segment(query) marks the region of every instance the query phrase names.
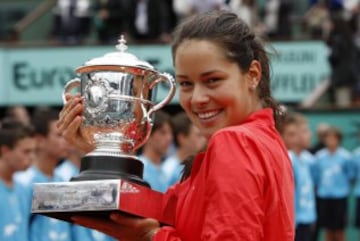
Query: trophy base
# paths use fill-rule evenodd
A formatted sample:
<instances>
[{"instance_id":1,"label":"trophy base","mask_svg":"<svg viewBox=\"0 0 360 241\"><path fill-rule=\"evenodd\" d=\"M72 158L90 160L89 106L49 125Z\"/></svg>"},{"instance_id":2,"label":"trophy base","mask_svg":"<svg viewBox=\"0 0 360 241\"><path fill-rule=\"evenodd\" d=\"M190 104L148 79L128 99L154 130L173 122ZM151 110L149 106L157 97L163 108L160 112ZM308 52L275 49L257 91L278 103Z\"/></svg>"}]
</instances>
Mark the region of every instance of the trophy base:
<instances>
[{"instance_id":1,"label":"trophy base","mask_svg":"<svg viewBox=\"0 0 360 241\"><path fill-rule=\"evenodd\" d=\"M71 217L76 216L90 216L102 219L109 219L110 213L119 212L139 217L154 218L163 224L170 225L174 225L174 218L176 201L169 202L162 193L152 190L145 186L130 182L123 179L111 180L77 181L71 182L49 183L41 183L35 184L33 190L32 213L45 215L51 217L69 222L72 222Z\"/></svg>"},{"instance_id":2,"label":"trophy base","mask_svg":"<svg viewBox=\"0 0 360 241\"><path fill-rule=\"evenodd\" d=\"M130 181L130 182L145 186L150 187L150 185L142 179L143 167L143 163L135 157L134 158L126 157L102 156L88 156L84 156L81 160L80 174L74 177L69 181L79 181L98 180L117 179L121 179Z\"/></svg>"},{"instance_id":3,"label":"trophy base","mask_svg":"<svg viewBox=\"0 0 360 241\"><path fill-rule=\"evenodd\" d=\"M80 173L77 177L72 178L70 182L48 183L40 183L34 184L32 203L32 213L45 215L51 217L69 222L72 222L71 217L76 216L90 216L102 219L109 219L109 215L114 212L120 212L126 215L149 218L153 218L164 224L173 225L174 221L175 206L175 202L168 202L162 193L149 189L150 185L142 179L143 163L135 157L92 156L90 155L82 158L81 163Z\"/></svg>"}]
</instances>

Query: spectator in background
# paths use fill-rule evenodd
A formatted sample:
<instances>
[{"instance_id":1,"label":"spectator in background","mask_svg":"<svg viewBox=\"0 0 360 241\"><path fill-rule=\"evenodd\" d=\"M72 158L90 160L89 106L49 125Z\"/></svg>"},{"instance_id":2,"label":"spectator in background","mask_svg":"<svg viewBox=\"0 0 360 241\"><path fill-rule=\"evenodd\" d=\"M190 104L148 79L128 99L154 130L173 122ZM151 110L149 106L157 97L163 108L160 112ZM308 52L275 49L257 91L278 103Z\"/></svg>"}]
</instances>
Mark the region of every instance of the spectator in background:
<instances>
[{"instance_id":1,"label":"spectator in background","mask_svg":"<svg viewBox=\"0 0 360 241\"><path fill-rule=\"evenodd\" d=\"M265 10L264 23L266 27L266 32L269 38L280 39L289 39L291 36L291 20L293 9L293 2L290 0L270 0L266 2Z\"/></svg>"},{"instance_id":2,"label":"spectator in background","mask_svg":"<svg viewBox=\"0 0 360 241\"><path fill-rule=\"evenodd\" d=\"M135 43L160 43L158 42L167 43L170 41L171 24L169 24L170 16L170 12L174 10L168 9L168 5L163 2L167 0L133 0L129 2L129 33Z\"/></svg>"},{"instance_id":3,"label":"spectator in background","mask_svg":"<svg viewBox=\"0 0 360 241\"><path fill-rule=\"evenodd\" d=\"M193 14L203 13L215 10L217 10L229 8L225 2L227 2L223 0L173 0L173 7L176 14L178 18L178 20L180 20ZM229 1L227 1L228 3L229 5Z\"/></svg>"},{"instance_id":4,"label":"spectator in background","mask_svg":"<svg viewBox=\"0 0 360 241\"><path fill-rule=\"evenodd\" d=\"M36 143L34 137L34 130L30 127L23 124L13 119L8 118L2 122L0 128L0 211L0 240L7 241L27 241L29 236L28 227L28 221L30 216L28 199L25 198L26 189L13 179L14 173L18 171L23 171L27 169L33 161L35 154Z\"/></svg>"},{"instance_id":5,"label":"spectator in background","mask_svg":"<svg viewBox=\"0 0 360 241\"><path fill-rule=\"evenodd\" d=\"M30 205L32 201L32 187L34 183L46 183L63 181L63 179L54 173L56 167L60 160L68 155L67 143L66 142L57 128L56 124L59 114L56 110L48 108L41 108L34 112L32 118L32 122L35 129L35 137L37 141L37 147L36 158L31 167L24 172L17 175L18 180L27 187L28 191L27 201ZM30 234L29 241L72 241L71 230L71 224L69 223L46 217L46 216L36 214L31 216L29 222L29 230Z\"/></svg>"},{"instance_id":6,"label":"spectator in background","mask_svg":"<svg viewBox=\"0 0 360 241\"><path fill-rule=\"evenodd\" d=\"M179 22L183 19L191 15L192 11L192 7L191 2L193 0L172 0L173 2L173 8L177 18L178 23Z\"/></svg>"},{"instance_id":7,"label":"spectator in background","mask_svg":"<svg viewBox=\"0 0 360 241\"><path fill-rule=\"evenodd\" d=\"M355 222L355 226L359 231L360 227L360 147L359 147L355 149L353 153L353 159L355 163L356 167L356 175L354 191L354 195L356 198L356 203ZM360 240L360 237L357 239Z\"/></svg>"},{"instance_id":8,"label":"spectator in background","mask_svg":"<svg viewBox=\"0 0 360 241\"><path fill-rule=\"evenodd\" d=\"M230 10L237 14L240 18L244 20L252 29L256 29L257 24L258 26L259 19L258 8L257 10L256 0L230 0L229 5Z\"/></svg>"},{"instance_id":9,"label":"spectator in background","mask_svg":"<svg viewBox=\"0 0 360 241\"><path fill-rule=\"evenodd\" d=\"M216 10L224 9L226 6L224 1L222 0L191 0L191 9L192 14L196 14L203 13Z\"/></svg>"},{"instance_id":10,"label":"spectator in background","mask_svg":"<svg viewBox=\"0 0 360 241\"><path fill-rule=\"evenodd\" d=\"M144 168L143 179L150 184L151 188L158 191L163 192L167 191L168 185L168 179L166 175L161 166L166 154L167 153L173 139L172 132L172 127L171 120L170 116L166 113L162 111L155 112L154 122L150 136L142 148L142 152L139 156L140 160L144 163Z\"/></svg>"},{"instance_id":11,"label":"spectator in background","mask_svg":"<svg viewBox=\"0 0 360 241\"><path fill-rule=\"evenodd\" d=\"M329 61L331 68L331 78L330 95L331 101L334 105L342 107L351 107L352 91L356 86L357 82L360 81L358 60L358 53L357 48L354 42L353 33L348 22L344 18L341 14L333 14L331 18L331 28L329 36L326 42L330 50Z\"/></svg>"},{"instance_id":12,"label":"spectator in background","mask_svg":"<svg viewBox=\"0 0 360 241\"><path fill-rule=\"evenodd\" d=\"M316 196L316 192L315 179L313 171L313 166L316 161L316 159L312 152L308 151L309 147L310 147L312 134L310 130L308 121L304 116L299 116L300 146L302 150L300 156L301 160L308 165L312 180L313 184L313 191L315 198L315 204L316 218L315 222L311 226L310 232L311 236L309 240L316 241L318 240L318 235L320 230L318 221L319 211L318 197ZM317 149L316 152L321 149L325 147L323 143L323 140L324 133L330 126L324 123L320 123L318 126L318 139L322 141L318 143L315 147Z\"/></svg>"},{"instance_id":13,"label":"spectator in background","mask_svg":"<svg viewBox=\"0 0 360 241\"><path fill-rule=\"evenodd\" d=\"M355 68L356 75L355 73L356 80L354 88L352 89L352 93L353 105L360 107L360 68L357 67L360 66L360 0L346 0L344 3L344 7L349 14L350 15L350 19L349 19L351 30L353 33L353 40L356 47L356 52L354 55L355 61L354 59L353 65L354 70Z\"/></svg>"},{"instance_id":14,"label":"spectator in background","mask_svg":"<svg viewBox=\"0 0 360 241\"><path fill-rule=\"evenodd\" d=\"M345 1L348 1L346 0L309 0L310 6L313 6L317 4L321 3L325 4L329 11L332 11L330 12L335 13L343 10L344 4Z\"/></svg>"},{"instance_id":15,"label":"spectator in background","mask_svg":"<svg viewBox=\"0 0 360 241\"><path fill-rule=\"evenodd\" d=\"M128 7L125 0L96 0L94 5L95 13L94 19L95 23L95 28L97 33L97 37L100 44L115 44L119 38L121 34L125 32L129 21L127 18L127 13Z\"/></svg>"},{"instance_id":16,"label":"spectator in background","mask_svg":"<svg viewBox=\"0 0 360 241\"><path fill-rule=\"evenodd\" d=\"M199 129L191 123L185 112L181 112L174 116L172 120L173 126L173 131L174 141L176 148L176 153L165 160L163 164L163 169L169 180L169 186L170 186L176 183L180 180L182 169L183 171L183 162L187 159L194 156L201 150L205 148L206 143L206 139L201 134Z\"/></svg>"},{"instance_id":17,"label":"spectator in background","mask_svg":"<svg viewBox=\"0 0 360 241\"><path fill-rule=\"evenodd\" d=\"M359 50L360 48L360 0L345 0L344 7L350 14L351 15L350 20L352 28L354 33L354 38L355 44Z\"/></svg>"},{"instance_id":18,"label":"spectator in background","mask_svg":"<svg viewBox=\"0 0 360 241\"><path fill-rule=\"evenodd\" d=\"M325 39L325 38L328 33L328 28L330 21L330 15L329 10L327 6L324 1L318 1L317 3L313 3L311 7L309 9L305 14L304 19L305 26L308 33L311 39L321 39L321 40Z\"/></svg>"},{"instance_id":19,"label":"spectator in background","mask_svg":"<svg viewBox=\"0 0 360 241\"><path fill-rule=\"evenodd\" d=\"M317 195L319 198L319 226L325 229L325 233L326 241L345 241L345 232L344 232L347 222L347 202L350 192L350 181L355 175L355 167L351 159L351 154L346 150L340 146L342 138L341 132L336 127L331 127L326 131L324 139L325 148L317 152L313 170L315 177L315 181L317 188Z\"/></svg>"},{"instance_id":20,"label":"spectator in background","mask_svg":"<svg viewBox=\"0 0 360 241\"><path fill-rule=\"evenodd\" d=\"M317 136L317 143L309 149L310 153L315 154L320 150L324 148L325 147L324 140L326 132L330 127L330 125L326 123L319 123L317 126L316 132Z\"/></svg>"},{"instance_id":21,"label":"spectator in background","mask_svg":"<svg viewBox=\"0 0 360 241\"><path fill-rule=\"evenodd\" d=\"M5 112L6 117L8 117L20 122L26 125L29 125L30 123L30 116L29 112L26 107L25 107L21 105L16 105L18 106L12 106L6 109L6 114Z\"/></svg>"},{"instance_id":22,"label":"spectator in background","mask_svg":"<svg viewBox=\"0 0 360 241\"><path fill-rule=\"evenodd\" d=\"M314 190L313 180L311 175L310 166L313 162L309 161L308 154L304 152L309 144L309 130L307 120L301 114L295 113L289 113L285 119L282 134L285 144L289 151L289 155L293 165L295 185L295 222L296 224L295 241L310 241L313 236L314 226L316 219L315 197Z\"/></svg>"},{"instance_id":23,"label":"spectator in background","mask_svg":"<svg viewBox=\"0 0 360 241\"><path fill-rule=\"evenodd\" d=\"M91 9L90 0L57 0L57 4L53 10L53 24L51 32L51 36L55 43L65 45L77 45L82 43L88 35L90 31L91 23Z\"/></svg>"}]
</instances>

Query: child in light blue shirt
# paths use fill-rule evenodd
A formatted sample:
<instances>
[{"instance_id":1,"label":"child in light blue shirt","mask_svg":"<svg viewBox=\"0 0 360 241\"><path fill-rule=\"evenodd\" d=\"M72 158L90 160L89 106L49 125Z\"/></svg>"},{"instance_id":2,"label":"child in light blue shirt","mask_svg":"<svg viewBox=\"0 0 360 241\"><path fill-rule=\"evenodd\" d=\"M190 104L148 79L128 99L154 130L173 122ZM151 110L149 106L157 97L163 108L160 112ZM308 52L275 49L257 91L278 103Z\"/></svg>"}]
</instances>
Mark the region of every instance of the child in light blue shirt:
<instances>
[{"instance_id":1,"label":"child in light blue shirt","mask_svg":"<svg viewBox=\"0 0 360 241\"><path fill-rule=\"evenodd\" d=\"M316 160L314 166L315 181L316 181L319 210L319 226L325 228L326 236L333 240L345 240L345 233L344 231L347 224L347 213L348 209L347 204L347 200L350 193L351 185L351 181L355 176L355 171L356 169L350 152L340 146L342 135L338 129L334 127L330 127L325 133L324 143L326 147L316 153Z\"/></svg>"},{"instance_id":2,"label":"child in light blue shirt","mask_svg":"<svg viewBox=\"0 0 360 241\"><path fill-rule=\"evenodd\" d=\"M296 226L295 241L307 241L312 239L314 229L314 225L317 219L314 188L312 176L310 170L310 166L314 163L312 155L305 150L310 146L311 133L306 118L302 115L298 113L288 113L284 121L282 132L282 137L286 146L289 151L289 156L292 162L293 168L295 187L295 222Z\"/></svg>"},{"instance_id":3,"label":"child in light blue shirt","mask_svg":"<svg viewBox=\"0 0 360 241\"><path fill-rule=\"evenodd\" d=\"M360 229L360 147L359 147L353 151L353 160L356 166L356 172L355 181L354 194L356 198L356 208L355 223L355 227L358 229Z\"/></svg>"},{"instance_id":4,"label":"child in light blue shirt","mask_svg":"<svg viewBox=\"0 0 360 241\"><path fill-rule=\"evenodd\" d=\"M27 241L29 237L28 222L30 214L29 210L30 204L26 198L27 190L20 184L13 179L15 172L24 170L28 168L35 155L36 143L34 136L34 130L30 127L11 119L7 120L4 120L0 127L0 210L0 240L9 241Z\"/></svg>"}]
</instances>

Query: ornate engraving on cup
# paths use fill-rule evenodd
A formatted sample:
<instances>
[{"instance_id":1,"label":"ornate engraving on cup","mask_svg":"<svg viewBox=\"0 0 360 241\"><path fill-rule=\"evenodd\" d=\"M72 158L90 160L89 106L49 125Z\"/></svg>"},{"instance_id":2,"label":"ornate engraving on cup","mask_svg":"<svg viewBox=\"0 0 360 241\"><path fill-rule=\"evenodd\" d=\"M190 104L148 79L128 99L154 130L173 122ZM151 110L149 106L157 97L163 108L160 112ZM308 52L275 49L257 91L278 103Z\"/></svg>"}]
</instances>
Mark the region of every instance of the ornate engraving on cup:
<instances>
[{"instance_id":1,"label":"ornate engraving on cup","mask_svg":"<svg viewBox=\"0 0 360 241\"><path fill-rule=\"evenodd\" d=\"M94 118L105 111L108 107L108 96L111 94L112 90L109 85L108 81L106 79L98 78L94 77L90 79L85 87L84 92L85 100L86 98L85 105L85 109L89 116L93 117Z\"/></svg>"},{"instance_id":2,"label":"ornate engraving on cup","mask_svg":"<svg viewBox=\"0 0 360 241\"><path fill-rule=\"evenodd\" d=\"M135 147L144 141L150 130L150 120L148 111L153 105L151 101L146 99L141 98L143 92L151 92L144 79L144 76L137 76L131 73L111 71L99 71L83 75L81 79L82 91L85 98L84 104L85 104L83 116L83 124L80 131L89 142L95 143L96 149L87 155L123 156L124 153L132 153Z\"/></svg>"}]
</instances>

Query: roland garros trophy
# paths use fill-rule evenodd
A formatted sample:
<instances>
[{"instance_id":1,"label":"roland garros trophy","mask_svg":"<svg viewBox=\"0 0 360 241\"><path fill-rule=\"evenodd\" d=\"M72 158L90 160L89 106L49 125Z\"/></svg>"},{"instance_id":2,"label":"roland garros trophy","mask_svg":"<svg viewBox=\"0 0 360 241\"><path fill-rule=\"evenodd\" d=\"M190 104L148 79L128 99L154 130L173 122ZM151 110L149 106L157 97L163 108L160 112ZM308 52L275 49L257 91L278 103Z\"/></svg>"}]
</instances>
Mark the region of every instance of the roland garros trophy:
<instances>
[{"instance_id":1,"label":"roland garros trophy","mask_svg":"<svg viewBox=\"0 0 360 241\"><path fill-rule=\"evenodd\" d=\"M152 217L163 223L172 224L174 212L172 210L174 205L164 200L163 194L152 190L142 178L143 164L135 155L135 151L145 143L150 134L152 126L152 114L170 102L175 92L175 85L173 77L169 74L156 71L149 63L140 60L135 56L127 51L126 40L121 36L116 52L109 53L101 57L92 59L76 70L80 78L76 78L68 82L64 88L63 99L65 103L64 95L76 87L80 88L84 101L83 123L80 129L81 134L87 141L95 146L94 150L84 156L81 161L80 173L69 182L35 184L33 192L32 207L32 213L42 214L67 221L74 215L89 215L106 219L111 212L118 211L142 217ZM158 103L154 104L154 87L161 82L167 82L170 87L167 97Z\"/></svg>"}]
</instances>

